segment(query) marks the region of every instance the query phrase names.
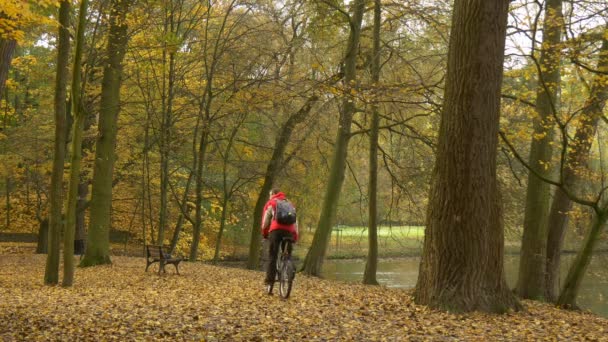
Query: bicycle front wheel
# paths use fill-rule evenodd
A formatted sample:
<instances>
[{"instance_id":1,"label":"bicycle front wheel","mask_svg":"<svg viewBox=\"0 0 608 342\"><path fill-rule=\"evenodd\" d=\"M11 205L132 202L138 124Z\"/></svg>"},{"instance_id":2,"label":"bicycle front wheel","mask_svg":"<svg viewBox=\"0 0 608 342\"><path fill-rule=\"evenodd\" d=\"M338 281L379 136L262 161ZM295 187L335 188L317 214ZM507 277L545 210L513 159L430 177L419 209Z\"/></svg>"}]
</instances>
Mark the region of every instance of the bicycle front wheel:
<instances>
[{"instance_id":1,"label":"bicycle front wheel","mask_svg":"<svg viewBox=\"0 0 608 342\"><path fill-rule=\"evenodd\" d=\"M293 281L295 274L295 268L291 260L288 260L283 263L279 276L280 283L279 290L280 296L285 299L289 297L292 289Z\"/></svg>"}]
</instances>

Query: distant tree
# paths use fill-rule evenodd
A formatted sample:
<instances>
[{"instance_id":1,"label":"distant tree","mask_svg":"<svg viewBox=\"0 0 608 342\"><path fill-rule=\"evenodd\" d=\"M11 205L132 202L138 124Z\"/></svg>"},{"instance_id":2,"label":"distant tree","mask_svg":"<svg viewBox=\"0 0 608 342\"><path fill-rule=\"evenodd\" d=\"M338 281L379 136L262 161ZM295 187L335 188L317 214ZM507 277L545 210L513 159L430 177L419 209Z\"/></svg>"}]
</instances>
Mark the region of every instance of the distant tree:
<instances>
[{"instance_id":1,"label":"distant tree","mask_svg":"<svg viewBox=\"0 0 608 342\"><path fill-rule=\"evenodd\" d=\"M438 139L436 159L427 213L424 247L415 294L416 303L449 311L480 311L500 313L520 308L518 301L506 284L503 261L504 236L501 202L496 175L496 164L502 76L508 7L509 0L492 1L480 0L467 1L455 0L449 47L445 96Z\"/></svg>"}]
</instances>

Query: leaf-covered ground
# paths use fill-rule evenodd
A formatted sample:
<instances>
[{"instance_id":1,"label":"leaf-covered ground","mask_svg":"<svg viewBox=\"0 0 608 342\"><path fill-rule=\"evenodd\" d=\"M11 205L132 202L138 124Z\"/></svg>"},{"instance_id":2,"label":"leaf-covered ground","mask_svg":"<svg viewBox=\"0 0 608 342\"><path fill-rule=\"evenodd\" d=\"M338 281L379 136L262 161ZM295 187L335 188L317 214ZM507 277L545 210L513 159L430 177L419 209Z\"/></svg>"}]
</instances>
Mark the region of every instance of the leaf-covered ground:
<instances>
[{"instance_id":1,"label":"leaf-covered ground","mask_svg":"<svg viewBox=\"0 0 608 342\"><path fill-rule=\"evenodd\" d=\"M62 340L66 341L87 340L149 341L153 340L302 341L330 340L447 341L457 340L478 341L580 340L608 340L608 320L591 314L563 311L544 304L525 302L528 311L503 315L474 314L457 315L431 311L424 307L414 305L409 291L332 282L298 275L292 296L289 300L263 294L262 273L207 265L182 263L179 275L174 274L172 266L168 267L168 274L144 273L144 258L113 257L113 265L76 270L76 285L72 288L42 286L45 257L40 255L0 255L0 339L7 341L20 340Z\"/></svg>"}]
</instances>

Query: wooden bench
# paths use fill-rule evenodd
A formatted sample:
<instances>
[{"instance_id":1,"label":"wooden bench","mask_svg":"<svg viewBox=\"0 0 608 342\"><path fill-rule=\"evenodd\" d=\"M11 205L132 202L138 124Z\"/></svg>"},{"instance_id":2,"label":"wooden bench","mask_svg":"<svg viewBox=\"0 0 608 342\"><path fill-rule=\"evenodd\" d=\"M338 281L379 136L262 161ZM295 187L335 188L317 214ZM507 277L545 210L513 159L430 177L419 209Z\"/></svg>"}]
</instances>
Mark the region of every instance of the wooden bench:
<instances>
[{"instance_id":1,"label":"wooden bench","mask_svg":"<svg viewBox=\"0 0 608 342\"><path fill-rule=\"evenodd\" d=\"M169 264L173 264L176 269L176 273L179 274L178 265L184 259L180 258L175 258L170 255L163 250L161 246L153 245L146 245L146 255L147 253L146 262L146 272L151 264L152 264L158 261L160 265L159 270L159 275L162 270L166 274L165 265Z\"/></svg>"}]
</instances>

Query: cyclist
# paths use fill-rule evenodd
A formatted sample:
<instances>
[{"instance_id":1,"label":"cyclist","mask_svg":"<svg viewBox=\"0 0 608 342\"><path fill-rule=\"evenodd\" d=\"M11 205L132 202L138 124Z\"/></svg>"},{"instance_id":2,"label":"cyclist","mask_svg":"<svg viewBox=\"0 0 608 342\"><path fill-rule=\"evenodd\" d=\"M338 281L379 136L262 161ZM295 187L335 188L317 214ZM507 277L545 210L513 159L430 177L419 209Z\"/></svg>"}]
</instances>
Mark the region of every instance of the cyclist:
<instances>
[{"instance_id":1,"label":"cyclist","mask_svg":"<svg viewBox=\"0 0 608 342\"><path fill-rule=\"evenodd\" d=\"M277 201L286 200L285 194L277 188L273 188L270 192L270 197L265 206L263 211L262 226L262 232L264 239L268 239L270 244L269 249L269 262L267 266L265 282L265 289L268 294L272 294L272 290L276 274L276 267L278 252L281 242L285 236L293 238L294 242L298 240L298 228L297 223L291 224L281 224L276 219L277 205ZM291 254L291 250L287 251Z\"/></svg>"}]
</instances>

